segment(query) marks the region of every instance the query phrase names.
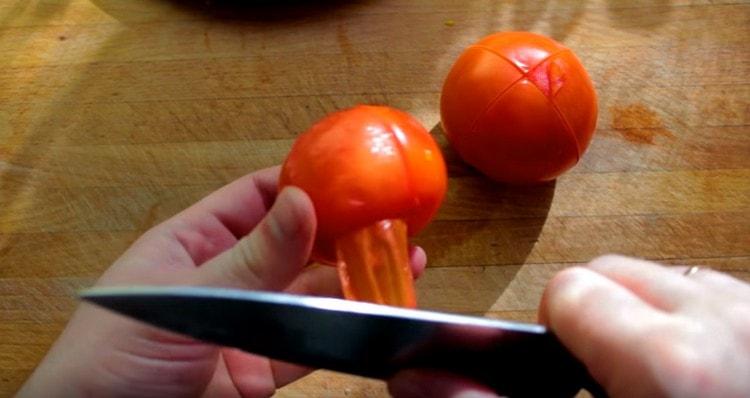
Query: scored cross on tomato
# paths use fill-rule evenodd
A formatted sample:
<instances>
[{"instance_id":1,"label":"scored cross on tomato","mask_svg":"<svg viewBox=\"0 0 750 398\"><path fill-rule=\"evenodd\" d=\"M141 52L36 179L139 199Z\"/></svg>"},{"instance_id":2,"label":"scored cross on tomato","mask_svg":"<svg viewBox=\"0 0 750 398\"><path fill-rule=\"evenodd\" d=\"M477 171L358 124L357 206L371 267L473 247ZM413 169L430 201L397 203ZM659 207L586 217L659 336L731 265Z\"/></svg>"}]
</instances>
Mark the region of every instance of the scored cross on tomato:
<instances>
[{"instance_id":1,"label":"scored cross on tomato","mask_svg":"<svg viewBox=\"0 0 750 398\"><path fill-rule=\"evenodd\" d=\"M407 237L415 234L425 227L437 211L445 195L447 180L445 164L439 148L427 130L407 113L385 106L359 106L329 114L298 137L282 167L280 186L294 185L304 190L310 197L315 207L318 223L313 260L337 265L345 298L414 308L416 302L408 255Z\"/></svg>"},{"instance_id":2,"label":"scored cross on tomato","mask_svg":"<svg viewBox=\"0 0 750 398\"><path fill-rule=\"evenodd\" d=\"M487 36L467 48L456 61L445 80L441 98L441 119L448 140L464 160L494 180L515 183L530 183L554 179L576 164L588 146L595 129L598 109L596 95L593 84L581 62L571 50L550 38L529 32L503 32Z\"/></svg>"}]
</instances>

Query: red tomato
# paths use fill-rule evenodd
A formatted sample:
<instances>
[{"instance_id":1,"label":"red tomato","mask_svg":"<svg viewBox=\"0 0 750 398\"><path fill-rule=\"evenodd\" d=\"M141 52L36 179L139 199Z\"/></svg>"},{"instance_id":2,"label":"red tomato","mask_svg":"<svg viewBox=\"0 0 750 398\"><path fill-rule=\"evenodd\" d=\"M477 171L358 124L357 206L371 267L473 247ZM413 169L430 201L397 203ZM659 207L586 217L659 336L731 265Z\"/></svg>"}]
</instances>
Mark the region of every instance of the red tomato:
<instances>
[{"instance_id":1,"label":"red tomato","mask_svg":"<svg viewBox=\"0 0 750 398\"><path fill-rule=\"evenodd\" d=\"M451 144L464 160L494 180L506 182L527 183L554 179L576 164L588 146L596 126L597 112L597 100L593 85L582 64L572 51L552 39L528 32L508 32L490 35L467 48L453 66L444 83L441 99L441 115L443 127Z\"/></svg>"},{"instance_id":2,"label":"red tomato","mask_svg":"<svg viewBox=\"0 0 750 398\"><path fill-rule=\"evenodd\" d=\"M427 130L411 116L393 108L378 106L359 106L328 115L298 137L282 167L280 186L293 185L305 190L314 203L318 220L317 239L313 255L315 260L332 263L336 260L334 242L336 238L386 219L401 219L406 222L409 235L414 235L426 225L436 212L445 194L447 181L445 165L439 148Z\"/></svg>"}]
</instances>

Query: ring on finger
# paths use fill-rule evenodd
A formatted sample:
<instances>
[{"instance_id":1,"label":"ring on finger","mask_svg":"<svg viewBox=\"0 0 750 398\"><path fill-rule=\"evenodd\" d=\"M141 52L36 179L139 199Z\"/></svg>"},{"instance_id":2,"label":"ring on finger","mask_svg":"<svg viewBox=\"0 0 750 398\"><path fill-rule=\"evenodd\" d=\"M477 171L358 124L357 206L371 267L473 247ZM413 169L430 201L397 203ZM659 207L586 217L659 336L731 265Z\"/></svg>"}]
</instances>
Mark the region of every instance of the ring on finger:
<instances>
[{"instance_id":1,"label":"ring on finger","mask_svg":"<svg viewBox=\"0 0 750 398\"><path fill-rule=\"evenodd\" d=\"M683 274L684 276L689 277L695 274L699 271L701 267L697 266L691 266L685 270Z\"/></svg>"}]
</instances>

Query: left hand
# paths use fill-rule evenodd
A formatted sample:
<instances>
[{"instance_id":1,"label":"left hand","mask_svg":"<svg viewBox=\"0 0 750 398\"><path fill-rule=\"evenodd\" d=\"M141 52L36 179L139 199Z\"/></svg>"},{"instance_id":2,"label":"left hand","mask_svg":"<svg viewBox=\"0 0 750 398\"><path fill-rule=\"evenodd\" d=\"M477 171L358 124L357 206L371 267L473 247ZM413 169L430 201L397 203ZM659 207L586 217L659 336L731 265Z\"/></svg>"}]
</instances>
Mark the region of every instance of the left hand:
<instances>
[{"instance_id":1,"label":"left hand","mask_svg":"<svg viewBox=\"0 0 750 398\"><path fill-rule=\"evenodd\" d=\"M298 294L339 296L340 290L335 268L323 266L307 267L316 229L315 213L311 201L304 192L294 187L287 188L277 195L279 168L275 167L248 175L218 190L194 205L148 231L135 242L102 276L96 285L196 285L282 291ZM276 361L227 348L221 348L149 326L88 304L81 304L58 340L19 393L18 397L118 396L157 397L208 396L233 397L253 397L270 396L277 389L307 374L309 369ZM415 276L425 268L425 254L420 248L412 248L411 263Z\"/></svg>"}]
</instances>

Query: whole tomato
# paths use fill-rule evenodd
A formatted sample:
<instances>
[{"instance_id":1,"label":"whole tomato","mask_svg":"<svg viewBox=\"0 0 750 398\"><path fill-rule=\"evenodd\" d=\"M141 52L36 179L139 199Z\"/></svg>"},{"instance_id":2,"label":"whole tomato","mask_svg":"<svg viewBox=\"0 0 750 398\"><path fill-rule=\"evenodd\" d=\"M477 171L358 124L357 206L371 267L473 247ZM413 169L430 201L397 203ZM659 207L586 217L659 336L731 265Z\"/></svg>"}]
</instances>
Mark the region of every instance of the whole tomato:
<instances>
[{"instance_id":1,"label":"whole tomato","mask_svg":"<svg viewBox=\"0 0 750 398\"><path fill-rule=\"evenodd\" d=\"M443 86L441 100L441 114L442 124L449 142L464 160L494 180L515 183L528 183L554 179L576 164L588 146L596 126L597 112L597 98L592 82L582 64L572 51L550 38L527 32L507 32L493 34L468 47L460 56L450 71Z\"/></svg>"},{"instance_id":2,"label":"whole tomato","mask_svg":"<svg viewBox=\"0 0 750 398\"><path fill-rule=\"evenodd\" d=\"M329 114L298 137L282 167L280 186L294 185L304 190L310 197L315 207L318 223L313 259L321 262L338 265L346 295L348 284L360 274L379 271L351 269L351 267L372 267L385 268L377 257L394 257L396 252L406 255L406 234L413 235L424 228L439 208L446 191L447 179L444 161L439 148L427 130L410 115L392 108L380 106L359 106ZM398 260L394 267L407 267L408 276L399 271L399 277L383 275L383 280L400 278L402 283L412 285L411 276L407 263ZM356 285L347 297L379 302L368 293L363 294ZM371 241L382 239L385 251L379 254L357 253L371 250ZM387 235L404 231L402 238ZM383 295L389 295L390 286L385 286ZM342 264L342 256L348 256L348 264ZM397 242L404 247L392 248ZM396 303L413 307L412 303ZM388 299L384 299L386 304L392 304ZM363 246L355 250L352 246ZM370 231L363 234L356 231Z\"/></svg>"}]
</instances>

